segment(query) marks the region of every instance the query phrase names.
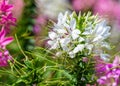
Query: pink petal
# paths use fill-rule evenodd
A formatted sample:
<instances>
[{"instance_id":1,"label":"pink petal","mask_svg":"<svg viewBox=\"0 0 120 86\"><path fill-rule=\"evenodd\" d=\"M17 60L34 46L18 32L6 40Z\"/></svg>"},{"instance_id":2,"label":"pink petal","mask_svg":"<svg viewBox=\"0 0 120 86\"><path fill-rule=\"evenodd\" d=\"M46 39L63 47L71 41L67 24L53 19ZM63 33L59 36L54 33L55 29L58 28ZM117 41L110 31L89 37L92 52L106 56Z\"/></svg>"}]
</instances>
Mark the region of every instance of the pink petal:
<instances>
[{"instance_id":1,"label":"pink petal","mask_svg":"<svg viewBox=\"0 0 120 86\"><path fill-rule=\"evenodd\" d=\"M13 41L15 39L12 37L7 37L9 38L5 38L2 43L3 46L5 46Z\"/></svg>"},{"instance_id":2,"label":"pink petal","mask_svg":"<svg viewBox=\"0 0 120 86\"><path fill-rule=\"evenodd\" d=\"M118 66L120 63L120 57L118 56L116 56L113 62L113 66Z\"/></svg>"},{"instance_id":3,"label":"pink petal","mask_svg":"<svg viewBox=\"0 0 120 86\"><path fill-rule=\"evenodd\" d=\"M0 32L0 40L3 40L6 34L3 26L2 29Z\"/></svg>"}]
</instances>

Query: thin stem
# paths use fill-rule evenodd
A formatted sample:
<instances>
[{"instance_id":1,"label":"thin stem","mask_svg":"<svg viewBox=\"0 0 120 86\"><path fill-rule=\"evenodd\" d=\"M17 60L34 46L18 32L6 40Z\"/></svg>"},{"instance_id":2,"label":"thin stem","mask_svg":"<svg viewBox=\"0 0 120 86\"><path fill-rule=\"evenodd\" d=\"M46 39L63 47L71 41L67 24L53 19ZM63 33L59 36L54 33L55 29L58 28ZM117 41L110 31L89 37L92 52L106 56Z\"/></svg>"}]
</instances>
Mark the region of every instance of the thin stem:
<instances>
[{"instance_id":1,"label":"thin stem","mask_svg":"<svg viewBox=\"0 0 120 86\"><path fill-rule=\"evenodd\" d=\"M26 67L24 68L28 68L26 66L17 61L18 60L13 59L15 62L21 66Z\"/></svg>"},{"instance_id":2,"label":"thin stem","mask_svg":"<svg viewBox=\"0 0 120 86\"><path fill-rule=\"evenodd\" d=\"M25 74L27 73L23 71L21 67L20 69L20 65L19 67L16 63L16 65L21 71L22 72Z\"/></svg>"},{"instance_id":3,"label":"thin stem","mask_svg":"<svg viewBox=\"0 0 120 86\"><path fill-rule=\"evenodd\" d=\"M28 57L27 56L22 49L19 42L16 34L15 33L15 38L17 42L19 48L23 55L25 56L26 60L28 60Z\"/></svg>"},{"instance_id":4,"label":"thin stem","mask_svg":"<svg viewBox=\"0 0 120 86\"><path fill-rule=\"evenodd\" d=\"M16 71L20 76L21 74L15 66L13 66Z\"/></svg>"},{"instance_id":5,"label":"thin stem","mask_svg":"<svg viewBox=\"0 0 120 86\"><path fill-rule=\"evenodd\" d=\"M16 77L17 77L14 73L4 70L0 70L1 73L6 73L11 74Z\"/></svg>"}]
</instances>

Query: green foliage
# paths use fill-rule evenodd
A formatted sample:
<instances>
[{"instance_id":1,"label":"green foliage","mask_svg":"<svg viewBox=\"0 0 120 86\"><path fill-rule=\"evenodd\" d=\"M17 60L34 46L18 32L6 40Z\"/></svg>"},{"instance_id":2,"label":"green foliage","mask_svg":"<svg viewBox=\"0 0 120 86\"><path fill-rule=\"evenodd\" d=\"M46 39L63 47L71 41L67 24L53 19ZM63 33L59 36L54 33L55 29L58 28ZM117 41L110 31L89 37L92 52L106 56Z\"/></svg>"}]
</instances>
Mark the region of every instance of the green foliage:
<instances>
[{"instance_id":1,"label":"green foliage","mask_svg":"<svg viewBox=\"0 0 120 86\"><path fill-rule=\"evenodd\" d=\"M31 52L26 52L28 59L23 61L23 63L21 63L15 60L15 63L11 65L11 70L8 72L12 72L13 75L14 73L14 79L12 83L11 82L7 82L9 85L14 86L30 86L34 85L41 86L84 86L89 83L92 84L94 82L94 78L93 74L94 73L93 68L93 63L90 63L92 59L90 58L88 62L88 63L83 62L81 58L77 58L76 60L68 58L65 60L58 58L53 58L54 56L54 54L48 50L39 47L35 49ZM11 76L13 76L12 74ZM91 78L92 76L93 78Z\"/></svg>"},{"instance_id":2,"label":"green foliage","mask_svg":"<svg viewBox=\"0 0 120 86\"><path fill-rule=\"evenodd\" d=\"M22 62L21 63L14 59L14 63L10 63L11 65L11 69L8 71L14 75L10 75L14 80L11 81L13 82L7 81L9 82L4 82L11 86L32 86L30 85L45 86L74 86L74 78L67 69L65 69L64 65L61 64L57 62L57 59L53 58L52 59L53 55L54 54L50 54L52 53L44 49L40 48L36 48L34 51L30 52L26 52L29 59L25 60Z\"/></svg>"}]
</instances>

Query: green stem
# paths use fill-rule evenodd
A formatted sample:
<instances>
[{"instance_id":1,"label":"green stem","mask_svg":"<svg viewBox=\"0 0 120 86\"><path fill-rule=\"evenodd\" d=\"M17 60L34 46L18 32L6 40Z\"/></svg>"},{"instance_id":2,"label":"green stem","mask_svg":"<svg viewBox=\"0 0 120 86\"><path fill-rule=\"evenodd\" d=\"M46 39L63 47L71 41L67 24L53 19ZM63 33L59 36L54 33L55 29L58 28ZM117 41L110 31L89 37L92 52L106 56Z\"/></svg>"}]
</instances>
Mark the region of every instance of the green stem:
<instances>
[{"instance_id":1,"label":"green stem","mask_svg":"<svg viewBox=\"0 0 120 86\"><path fill-rule=\"evenodd\" d=\"M19 48L22 54L25 56L26 60L28 60L28 57L27 56L22 49L19 42L16 34L15 33L15 38Z\"/></svg>"}]
</instances>

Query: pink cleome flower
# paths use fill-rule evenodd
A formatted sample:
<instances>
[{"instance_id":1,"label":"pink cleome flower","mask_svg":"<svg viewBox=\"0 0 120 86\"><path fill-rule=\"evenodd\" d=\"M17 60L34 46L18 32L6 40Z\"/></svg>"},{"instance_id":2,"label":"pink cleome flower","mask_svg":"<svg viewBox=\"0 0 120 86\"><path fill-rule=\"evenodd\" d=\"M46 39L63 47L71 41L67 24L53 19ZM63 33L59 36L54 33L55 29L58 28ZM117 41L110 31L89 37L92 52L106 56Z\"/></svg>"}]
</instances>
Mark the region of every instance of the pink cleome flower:
<instances>
[{"instance_id":1,"label":"pink cleome flower","mask_svg":"<svg viewBox=\"0 0 120 86\"><path fill-rule=\"evenodd\" d=\"M4 50L6 51L1 52L3 51L0 52L0 67L4 67L8 65L8 61L12 61L12 55L11 57L8 51L9 50Z\"/></svg>"},{"instance_id":2,"label":"pink cleome flower","mask_svg":"<svg viewBox=\"0 0 120 86\"><path fill-rule=\"evenodd\" d=\"M2 2L0 2L0 26L4 26L6 28L4 28L7 33L10 31L10 27L11 25L15 25L16 20L17 19L13 17L12 10L13 6L8 4L9 0L2 0Z\"/></svg>"},{"instance_id":3,"label":"pink cleome flower","mask_svg":"<svg viewBox=\"0 0 120 86\"><path fill-rule=\"evenodd\" d=\"M6 45L7 45L13 41L13 37L5 37L6 33L3 27L2 30L0 32L0 66L7 66L8 64L8 60L12 60L12 56L10 56L10 55L7 49L6 50Z\"/></svg>"},{"instance_id":4,"label":"pink cleome flower","mask_svg":"<svg viewBox=\"0 0 120 86\"><path fill-rule=\"evenodd\" d=\"M99 85L104 86L102 85L109 86L116 86L120 85L120 57L118 56L116 56L113 62L114 63L104 63L104 66L100 67L98 65L96 71L98 72L102 72L101 77L99 73L99 77L98 75L99 79L97 81ZM102 70L103 68L103 72Z\"/></svg>"},{"instance_id":5,"label":"pink cleome flower","mask_svg":"<svg viewBox=\"0 0 120 86\"><path fill-rule=\"evenodd\" d=\"M6 34L9 33L10 29L11 24L12 25L15 25L16 19L14 18L12 12L11 14L11 10L13 6L8 4L9 0L2 0L0 3L0 27L2 27L1 31L0 32L0 66L7 66L8 65L8 61L12 61L12 56L10 56L9 52L6 48L7 45L13 41L13 37L6 37Z\"/></svg>"}]
</instances>

